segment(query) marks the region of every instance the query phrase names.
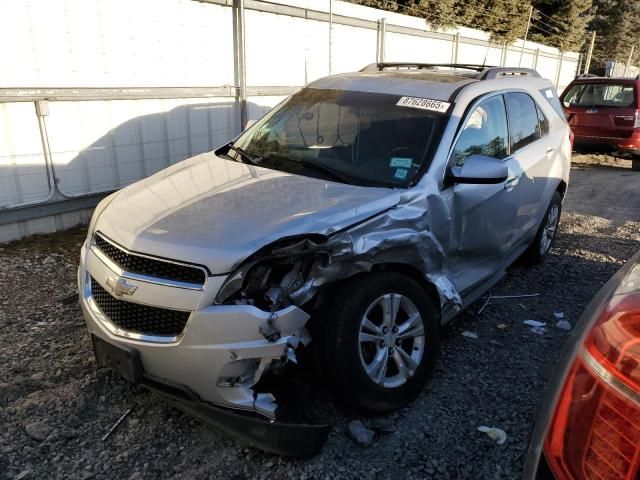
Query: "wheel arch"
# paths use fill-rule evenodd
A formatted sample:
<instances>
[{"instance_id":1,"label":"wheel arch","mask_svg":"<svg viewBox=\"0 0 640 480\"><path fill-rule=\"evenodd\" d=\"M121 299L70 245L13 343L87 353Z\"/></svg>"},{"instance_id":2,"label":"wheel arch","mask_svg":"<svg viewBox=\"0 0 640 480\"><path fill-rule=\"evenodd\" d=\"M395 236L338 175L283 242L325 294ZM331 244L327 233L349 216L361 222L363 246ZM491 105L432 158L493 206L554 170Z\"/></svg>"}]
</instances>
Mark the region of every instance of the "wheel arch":
<instances>
[{"instance_id":1,"label":"wheel arch","mask_svg":"<svg viewBox=\"0 0 640 480\"><path fill-rule=\"evenodd\" d=\"M568 185L567 184L564 180L561 180L556 189L556 190L560 195L564 200Z\"/></svg>"},{"instance_id":2,"label":"wheel arch","mask_svg":"<svg viewBox=\"0 0 640 480\"><path fill-rule=\"evenodd\" d=\"M438 291L434 284L429 281L429 280L422 271L412 265L400 263L383 263L379 264L375 264L369 273L386 272L393 272L402 274L408 276L419 284L425 292L433 301L435 305L441 308L440 296Z\"/></svg>"}]
</instances>

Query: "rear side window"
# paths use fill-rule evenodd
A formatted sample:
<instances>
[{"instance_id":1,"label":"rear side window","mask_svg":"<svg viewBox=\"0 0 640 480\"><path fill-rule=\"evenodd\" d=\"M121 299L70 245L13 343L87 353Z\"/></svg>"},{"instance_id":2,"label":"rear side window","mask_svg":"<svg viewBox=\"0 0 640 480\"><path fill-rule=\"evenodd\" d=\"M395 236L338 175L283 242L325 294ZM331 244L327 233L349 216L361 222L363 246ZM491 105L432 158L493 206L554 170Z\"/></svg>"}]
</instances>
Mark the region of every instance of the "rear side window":
<instances>
[{"instance_id":1,"label":"rear side window","mask_svg":"<svg viewBox=\"0 0 640 480\"><path fill-rule=\"evenodd\" d=\"M560 118L565 119L565 118L562 106L557 94L554 88L547 88L539 91L556 112Z\"/></svg>"},{"instance_id":2,"label":"rear side window","mask_svg":"<svg viewBox=\"0 0 640 480\"><path fill-rule=\"evenodd\" d=\"M507 107L512 153L532 143L541 137L541 132L539 114L539 109L531 97L525 93L515 92L510 92L505 95L507 103Z\"/></svg>"},{"instance_id":3,"label":"rear side window","mask_svg":"<svg viewBox=\"0 0 640 480\"><path fill-rule=\"evenodd\" d=\"M546 117L537 104L536 106L537 111L539 126L539 136L542 137L548 134L549 130L549 123Z\"/></svg>"},{"instance_id":4,"label":"rear side window","mask_svg":"<svg viewBox=\"0 0 640 480\"><path fill-rule=\"evenodd\" d=\"M566 107L600 107L623 108L635 107L636 101L635 86L626 84L598 83L579 83L572 86L564 96L563 102Z\"/></svg>"}]
</instances>

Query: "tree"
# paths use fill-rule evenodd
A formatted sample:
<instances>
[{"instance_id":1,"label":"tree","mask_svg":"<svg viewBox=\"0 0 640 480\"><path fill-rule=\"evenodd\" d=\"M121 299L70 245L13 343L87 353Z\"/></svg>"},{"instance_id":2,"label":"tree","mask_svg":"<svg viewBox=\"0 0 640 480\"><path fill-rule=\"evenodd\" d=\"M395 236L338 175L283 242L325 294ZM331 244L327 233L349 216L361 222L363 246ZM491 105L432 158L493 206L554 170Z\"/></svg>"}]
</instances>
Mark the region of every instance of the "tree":
<instances>
[{"instance_id":1,"label":"tree","mask_svg":"<svg viewBox=\"0 0 640 480\"><path fill-rule=\"evenodd\" d=\"M456 25L457 19L455 8L456 0L413 0L406 3L408 4L402 13L424 17L427 22L436 27L452 27Z\"/></svg>"},{"instance_id":2,"label":"tree","mask_svg":"<svg viewBox=\"0 0 640 480\"><path fill-rule=\"evenodd\" d=\"M590 25L591 29L596 31L596 45L593 57L593 64L602 68L609 59L620 62L626 62L631 46L636 44L636 51L632 63L637 65L640 61L640 18L640 0L594 0L594 5L596 9L595 15Z\"/></svg>"},{"instance_id":3,"label":"tree","mask_svg":"<svg viewBox=\"0 0 640 480\"><path fill-rule=\"evenodd\" d=\"M531 29L531 39L566 51L579 51L585 43L587 27L593 18L593 0L534 0L533 5L536 10L534 16Z\"/></svg>"},{"instance_id":4,"label":"tree","mask_svg":"<svg viewBox=\"0 0 640 480\"><path fill-rule=\"evenodd\" d=\"M499 43L511 43L517 38L522 38L525 32L529 13L530 3L525 1L519 2L511 0L457 0L456 9L459 25L480 29L490 32L492 41Z\"/></svg>"},{"instance_id":5,"label":"tree","mask_svg":"<svg viewBox=\"0 0 640 480\"><path fill-rule=\"evenodd\" d=\"M632 45L636 42L636 49L633 61L640 64L640 0L415 0L350 0L352 2L421 17L436 27L466 26L490 32L492 41L509 43L524 36L530 7L534 7L529 39L564 50L578 51L584 47L591 29L598 33L593 63L603 67L607 60L625 61Z\"/></svg>"}]
</instances>

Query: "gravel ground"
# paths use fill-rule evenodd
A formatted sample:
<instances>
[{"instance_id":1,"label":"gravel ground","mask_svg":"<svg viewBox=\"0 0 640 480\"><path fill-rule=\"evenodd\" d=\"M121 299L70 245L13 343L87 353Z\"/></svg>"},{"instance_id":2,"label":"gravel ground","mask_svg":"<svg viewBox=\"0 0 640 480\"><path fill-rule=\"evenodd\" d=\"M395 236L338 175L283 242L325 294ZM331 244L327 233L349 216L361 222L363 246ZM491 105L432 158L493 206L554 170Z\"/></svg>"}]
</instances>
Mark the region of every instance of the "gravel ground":
<instances>
[{"instance_id":1,"label":"gravel ground","mask_svg":"<svg viewBox=\"0 0 640 480\"><path fill-rule=\"evenodd\" d=\"M540 293L538 298L494 301L479 315L469 311L444 333L442 353L432 380L417 401L390 417L396 432L377 436L369 447L356 446L345 434L347 424L357 416L341 411L335 414L334 427L321 454L311 459L284 459L246 447L170 407L154 395L119 378L107 370L97 370L89 339L75 298L75 276L79 247L86 233L81 229L24 240L0 249L0 324L3 333L0 343L0 478L327 478L519 478L521 471L521 456L548 373L553 367L568 333L553 327L540 336L521 323L527 319L552 321L554 311L561 311L574 324L591 297L640 246L640 176L625 163L605 156L578 155L559 236L545 266L529 269L515 265L491 293L496 294ZM502 428L507 433L507 442L500 447L476 428L482 425ZM133 411L105 442L101 438L129 408ZM478 340L462 335L463 331L476 332Z\"/></svg>"}]
</instances>

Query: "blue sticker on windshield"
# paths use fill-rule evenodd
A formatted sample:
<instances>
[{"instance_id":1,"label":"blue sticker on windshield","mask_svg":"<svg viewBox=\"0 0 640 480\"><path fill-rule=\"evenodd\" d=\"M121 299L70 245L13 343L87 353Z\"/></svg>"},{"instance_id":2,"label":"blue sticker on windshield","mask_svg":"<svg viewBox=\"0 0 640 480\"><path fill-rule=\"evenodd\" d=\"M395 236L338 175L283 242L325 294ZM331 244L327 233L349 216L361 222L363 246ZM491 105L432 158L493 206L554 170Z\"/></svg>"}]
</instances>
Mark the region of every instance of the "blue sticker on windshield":
<instances>
[{"instance_id":1,"label":"blue sticker on windshield","mask_svg":"<svg viewBox=\"0 0 640 480\"><path fill-rule=\"evenodd\" d=\"M402 180L406 179L408 171L407 169L399 168L397 168L395 172L394 177L395 178Z\"/></svg>"},{"instance_id":2,"label":"blue sticker on windshield","mask_svg":"<svg viewBox=\"0 0 640 480\"><path fill-rule=\"evenodd\" d=\"M392 157L390 160L389 167L392 168L411 168L412 166L413 160L412 158L398 157Z\"/></svg>"}]
</instances>

